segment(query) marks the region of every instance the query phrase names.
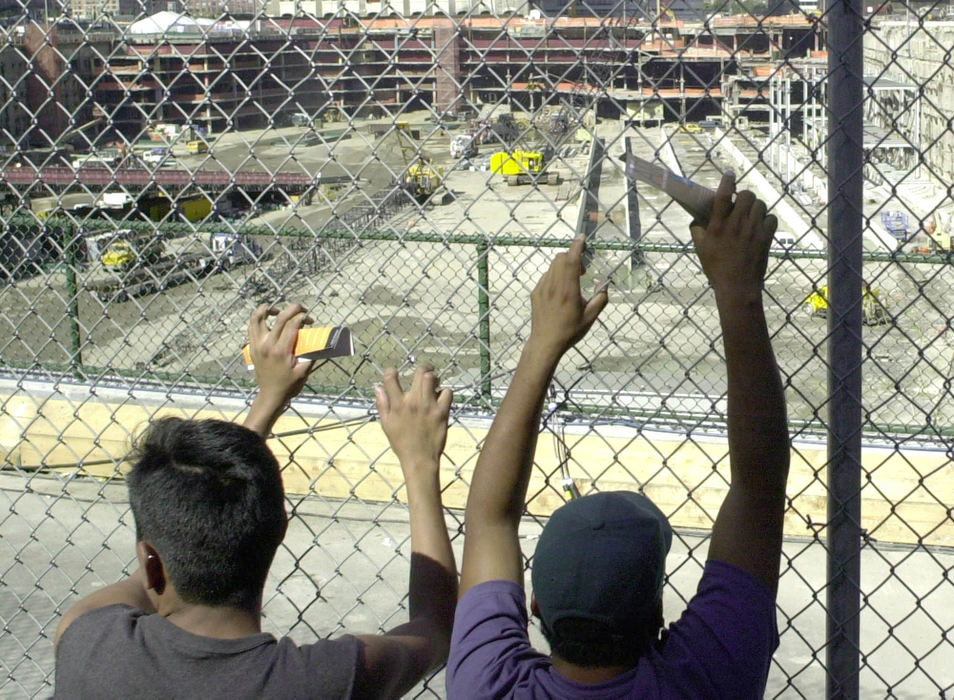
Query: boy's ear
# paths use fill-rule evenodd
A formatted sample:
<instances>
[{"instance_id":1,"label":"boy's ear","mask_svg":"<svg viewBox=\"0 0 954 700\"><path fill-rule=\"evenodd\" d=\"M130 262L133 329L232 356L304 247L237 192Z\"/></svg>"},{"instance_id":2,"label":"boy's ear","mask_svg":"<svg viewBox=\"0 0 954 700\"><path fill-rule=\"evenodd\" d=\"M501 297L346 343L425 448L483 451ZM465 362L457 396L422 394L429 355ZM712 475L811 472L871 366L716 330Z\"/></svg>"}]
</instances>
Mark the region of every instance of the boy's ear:
<instances>
[{"instance_id":1,"label":"boy's ear","mask_svg":"<svg viewBox=\"0 0 954 700\"><path fill-rule=\"evenodd\" d=\"M147 590L151 590L159 596L164 592L166 584L164 568L160 556L153 546L147 542L143 541L139 541L136 545L137 558L141 569L145 577Z\"/></svg>"}]
</instances>

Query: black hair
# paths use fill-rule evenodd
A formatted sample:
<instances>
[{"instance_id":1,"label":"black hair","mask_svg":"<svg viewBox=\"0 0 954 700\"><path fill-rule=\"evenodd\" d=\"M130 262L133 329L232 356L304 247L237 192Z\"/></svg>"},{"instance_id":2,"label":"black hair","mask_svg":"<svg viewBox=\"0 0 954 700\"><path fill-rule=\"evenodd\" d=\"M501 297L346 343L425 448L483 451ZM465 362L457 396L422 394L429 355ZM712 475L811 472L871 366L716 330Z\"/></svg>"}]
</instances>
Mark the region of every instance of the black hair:
<instances>
[{"instance_id":1,"label":"black hair","mask_svg":"<svg viewBox=\"0 0 954 700\"><path fill-rule=\"evenodd\" d=\"M133 465L127 477L131 509L135 520L137 541L146 541L155 548L178 595L186 602L253 609L259 607L267 573L287 525L279 464L261 436L237 424L218 420L198 421L169 417L155 421L137 440L130 458Z\"/></svg>"},{"instance_id":2,"label":"black hair","mask_svg":"<svg viewBox=\"0 0 954 700\"><path fill-rule=\"evenodd\" d=\"M651 623L634 626L625 630L616 629L603 622L579 617L564 617L555 622L552 630L541 620L541 630L551 649L551 654L563 660L582 667L607 667L614 666L635 667L640 659L657 641L662 623L662 608L660 600L655 607Z\"/></svg>"}]
</instances>

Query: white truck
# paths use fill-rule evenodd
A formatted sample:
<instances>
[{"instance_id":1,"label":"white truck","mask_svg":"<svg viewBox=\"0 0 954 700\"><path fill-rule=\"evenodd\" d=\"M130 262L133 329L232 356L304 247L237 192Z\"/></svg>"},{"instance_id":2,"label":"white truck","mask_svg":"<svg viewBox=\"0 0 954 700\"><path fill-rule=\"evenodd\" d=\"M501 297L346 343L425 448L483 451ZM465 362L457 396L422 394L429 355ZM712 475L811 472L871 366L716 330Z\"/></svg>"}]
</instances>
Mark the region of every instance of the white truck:
<instances>
[{"instance_id":1,"label":"white truck","mask_svg":"<svg viewBox=\"0 0 954 700\"><path fill-rule=\"evenodd\" d=\"M248 236L230 232L211 233L209 247L213 255L215 268L220 270L227 271L236 265L256 263L260 260L262 253L261 246Z\"/></svg>"},{"instance_id":2,"label":"white truck","mask_svg":"<svg viewBox=\"0 0 954 700\"><path fill-rule=\"evenodd\" d=\"M71 166L75 171L81 168L102 167L110 167L116 164L117 158L109 154L90 153L75 155L71 160Z\"/></svg>"},{"instance_id":3,"label":"white truck","mask_svg":"<svg viewBox=\"0 0 954 700\"><path fill-rule=\"evenodd\" d=\"M474 157L478 155L478 149L474 134L459 134L453 137L450 143L450 156L457 159Z\"/></svg>"},{"instance_id":4,"label":"white truck","mask_svg":"<svg viewBox=\"0 0 954 700\"><path fill-rule=\"evenodd\" d=\"M147 151L141 155L142 162L148 166L175 165L175 158L172 154L170 149L166 147L156 147Z\"/></svg>"}]
</instances>

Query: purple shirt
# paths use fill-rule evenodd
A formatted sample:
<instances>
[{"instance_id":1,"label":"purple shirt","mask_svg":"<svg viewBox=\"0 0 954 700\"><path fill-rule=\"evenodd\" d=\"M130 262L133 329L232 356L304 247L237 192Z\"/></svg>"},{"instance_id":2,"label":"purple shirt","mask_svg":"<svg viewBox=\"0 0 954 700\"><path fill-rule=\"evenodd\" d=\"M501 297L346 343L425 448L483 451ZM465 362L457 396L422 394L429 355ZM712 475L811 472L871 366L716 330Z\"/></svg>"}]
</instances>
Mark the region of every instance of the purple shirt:
<instances>
[{"instance_id":1,"label":"purple shirt","mask_svg":"<svg viewBox=\"0 0 954 700\"><path fill-rule=\"evenodd\" d=\"M697 591L680 619L672 624L652 650L640 659L636 667L611 680L600 684L581 684L566 679L554 670L549 658L530 647L525 593L519 584L509 581L487 581L471 588L458 602L446 675L449 700L477 700L484 698L549 700L631 698L693 698L742 700L763 697L771 658L778 644L774 594L762 583L744 571L723 562L708 560Z\"/></svg>"}]
</instances>

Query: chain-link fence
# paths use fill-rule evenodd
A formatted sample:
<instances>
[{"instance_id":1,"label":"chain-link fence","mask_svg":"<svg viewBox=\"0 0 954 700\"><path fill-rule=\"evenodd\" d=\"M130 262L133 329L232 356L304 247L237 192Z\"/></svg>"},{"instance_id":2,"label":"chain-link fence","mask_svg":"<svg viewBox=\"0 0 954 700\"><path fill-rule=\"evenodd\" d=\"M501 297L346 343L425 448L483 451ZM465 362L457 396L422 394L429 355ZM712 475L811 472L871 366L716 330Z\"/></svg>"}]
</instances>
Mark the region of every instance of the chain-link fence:
<instances>
[{"instance_id":1,"label":"chain-link fence","mask_svg":"<svg viewBox=\"0 0 954 700\"><path fill-rule=\"evenodd\" d=\"M477 452L529 329L528 293L554 253L582 230L590 241L586 287L611 278L610 304L587 339L566 358L553 384L529 496L526 553L531 556L539 521L562 502L567 479L584 491L643 488L678 529L666 589L667 619L676 617L699 579L710 527L728 484L724 366L714 303L691 247L687 215L660 192L628 179L621 157L630 152L711 187L731 168L781 219L765 287L772 338L786 386L794 449L779 605L781 640L766 694L779 697L951 697L954 693L954 467L951 463L954 349L951 311L954 149L951 8L935 2L821 5L732 0L520 4L512 0L183 2L19 0L0 9L0 385L0 483L0 696L50 695L53 681L52 634L74 599L119 578L133 560L132 525L122 481L130 437L159 414L237 418L254 389L240 353L249 311L261 302L301 301L320 325L350 326L356 352L324 363L277 430L273 446L283 464L292 524L267 586L265 627L301 641L336 633L387 630L404 612L409 550L401 473L371 413L371 388L385 366L433 362L456 397L444 473L446 517L459 550L464 501ZM413 695L443 697L440 674Z\"/></svg>"}]
</instances>

